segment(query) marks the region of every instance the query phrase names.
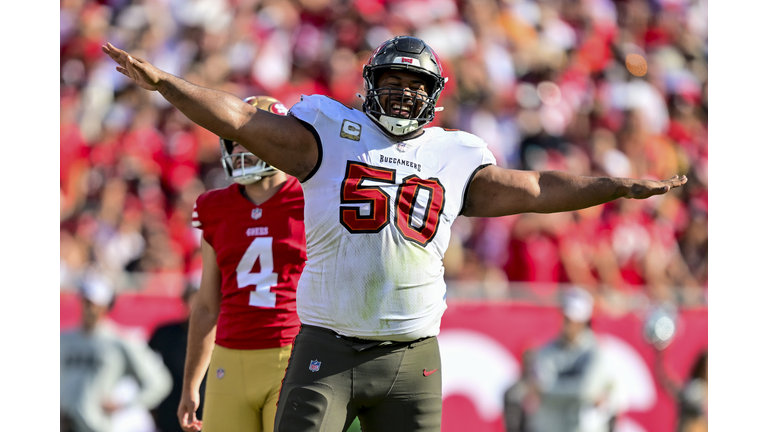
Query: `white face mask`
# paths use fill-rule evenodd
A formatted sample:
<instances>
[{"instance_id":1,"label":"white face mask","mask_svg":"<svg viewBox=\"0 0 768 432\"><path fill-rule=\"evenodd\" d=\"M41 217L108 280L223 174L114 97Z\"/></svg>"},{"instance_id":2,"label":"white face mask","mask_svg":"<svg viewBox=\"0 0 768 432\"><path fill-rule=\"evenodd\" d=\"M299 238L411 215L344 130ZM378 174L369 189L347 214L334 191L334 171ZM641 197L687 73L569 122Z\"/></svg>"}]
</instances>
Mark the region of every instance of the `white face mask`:
<instances>
[{"instance_id":1,"label":"white face mask","mask_svg":"<svg viewBox=\"0 0 768 432\"><path fill-rule=\"evenodd\" d=\"M267 163L259 159L253 166L246 166L246 157L256 157L251 153L239 153L232 155L226 155L221 158L227 176L237 183L245 185L255 183L265 177L273 175L278 171ZM239 159L239 164L235 162Z\"/></svg>"},{"instance_id":2,"label":"white face mask","mask_svg":"<svg viewBox=\"0 0 768 432\"><path fill-rule=\"evenodd\" d=\"M274 175L277 171L276 169L249 152L244 152L232 154L229 149L233 148L235 144L229 141L220 140L221 151L222 155L221 161L225 172L228 178L232 179L234 182L245 185L255 183L268 176ZM256 159L257 162L251 166L247 166L247 161L246 157Z\"/></svg>"}]
</instances>

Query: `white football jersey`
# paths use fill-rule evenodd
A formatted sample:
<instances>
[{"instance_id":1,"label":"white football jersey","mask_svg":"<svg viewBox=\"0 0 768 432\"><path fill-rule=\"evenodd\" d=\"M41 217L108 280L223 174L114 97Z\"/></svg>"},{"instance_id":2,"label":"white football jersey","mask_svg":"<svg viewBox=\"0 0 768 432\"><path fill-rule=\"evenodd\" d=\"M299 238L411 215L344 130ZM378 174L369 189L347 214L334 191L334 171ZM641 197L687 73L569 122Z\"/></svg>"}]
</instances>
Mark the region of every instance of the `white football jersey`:
<instances>
[{"instance_id":1,"label":"white football jersey","mask_svg":"<svg viewBox=\"0 0 768 432\"><path fill-rule=\"evenodd\" d=\"M451 226L461 210L469 182L480 167L496 162L483 140L471 134L434 127L425 129L420 137L401 142L387 135L365 114L324 96L302 96L301 101L292 107L290 113L313 128L319 143L319 163L302 184L304 190L308 261L300 279L297 292L297 310L302 323L331 329L342 335L373 339L409 340L438 334L441 317L446 308L443 257L449 242Z\"/></svg>"}]
</instances>

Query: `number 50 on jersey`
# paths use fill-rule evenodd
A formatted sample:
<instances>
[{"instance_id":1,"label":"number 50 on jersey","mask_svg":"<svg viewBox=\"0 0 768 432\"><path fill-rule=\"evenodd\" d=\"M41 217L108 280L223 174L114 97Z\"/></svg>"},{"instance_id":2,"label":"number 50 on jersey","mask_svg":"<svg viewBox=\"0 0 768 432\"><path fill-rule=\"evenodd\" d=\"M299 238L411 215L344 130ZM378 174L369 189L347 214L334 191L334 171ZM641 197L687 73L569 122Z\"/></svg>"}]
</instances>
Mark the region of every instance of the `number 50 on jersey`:
<instances>
[{"instance_id":1,"label":"number 50 on jersey","mask_svg":"<svg viewBox=\"0 0 768 432\"><path fill-rule=\"evenodd\" d=\"M340 223L352 234L379 232L391 222L389 209L390 197L380 186L366 185L361 184L367 179L382 183L395 184L396 170L372 166L359 162L348 161L341 191ZM445 189L437 178L423 179L413 175L403 179L402 184L398 187L395 202L395 226L406 239L425 247L433 239L438 228L444 205ZM360 204L367 204L371 207L368 215L362 215Z\"/></svg>"}]
</instances>

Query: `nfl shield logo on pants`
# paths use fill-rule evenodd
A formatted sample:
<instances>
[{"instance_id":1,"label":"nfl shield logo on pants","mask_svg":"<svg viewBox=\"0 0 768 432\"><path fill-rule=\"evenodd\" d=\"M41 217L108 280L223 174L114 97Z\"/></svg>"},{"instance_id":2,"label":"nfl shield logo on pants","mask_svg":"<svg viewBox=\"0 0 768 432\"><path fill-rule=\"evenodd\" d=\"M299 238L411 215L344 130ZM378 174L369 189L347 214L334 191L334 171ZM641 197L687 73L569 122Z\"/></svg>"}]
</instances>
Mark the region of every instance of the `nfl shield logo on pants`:
<instances>
[{"instance_id":1,"label":"nfl shield logo on pants","mask_svg":"<svg viewBox=\"0 0 768 432\"><path fill-rule=\"evenodd\" d=\"M311 360L310 363L309 369L310 371L315 372L319 371L319 370L321 363L320 361L315 360Z\"/></svg>"}]
</instances>

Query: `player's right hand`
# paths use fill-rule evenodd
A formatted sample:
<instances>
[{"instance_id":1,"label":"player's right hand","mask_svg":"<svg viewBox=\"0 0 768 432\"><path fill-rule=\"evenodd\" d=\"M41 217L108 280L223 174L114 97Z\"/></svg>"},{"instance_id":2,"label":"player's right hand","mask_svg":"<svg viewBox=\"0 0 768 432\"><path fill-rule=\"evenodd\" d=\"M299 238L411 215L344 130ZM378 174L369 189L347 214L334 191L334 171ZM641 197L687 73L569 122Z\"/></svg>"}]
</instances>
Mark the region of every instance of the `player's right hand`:
<instances>
[{"instance_id":1,"label":"player's right hand","mask_svg":"<svg viewBox=\"0 0 768 432\"><path fill-rule=\"evenodd\" d=\"M131 55L125 51L117 48L108 42L106 45L102 45L102 51L109 55L119 66L115 69L129 78L142 88L153 91L157 90L158 84L162 78L164 72L145 61Z\"/></svg>"},{"instance_id":2,"label":"player's right hand","mask_svg":"<svg viewBox=\"0 0 768 432\"><path fill-rule=\"evenodd\" d=\"M199 392L194 392L194 394L190 394L186 392L182 392L182 394L177 413L180 425L183 430L187 432L199 432L202 428L202 421L196 418L196 412L199 405Z\"/></svg>"}]
</instances>

